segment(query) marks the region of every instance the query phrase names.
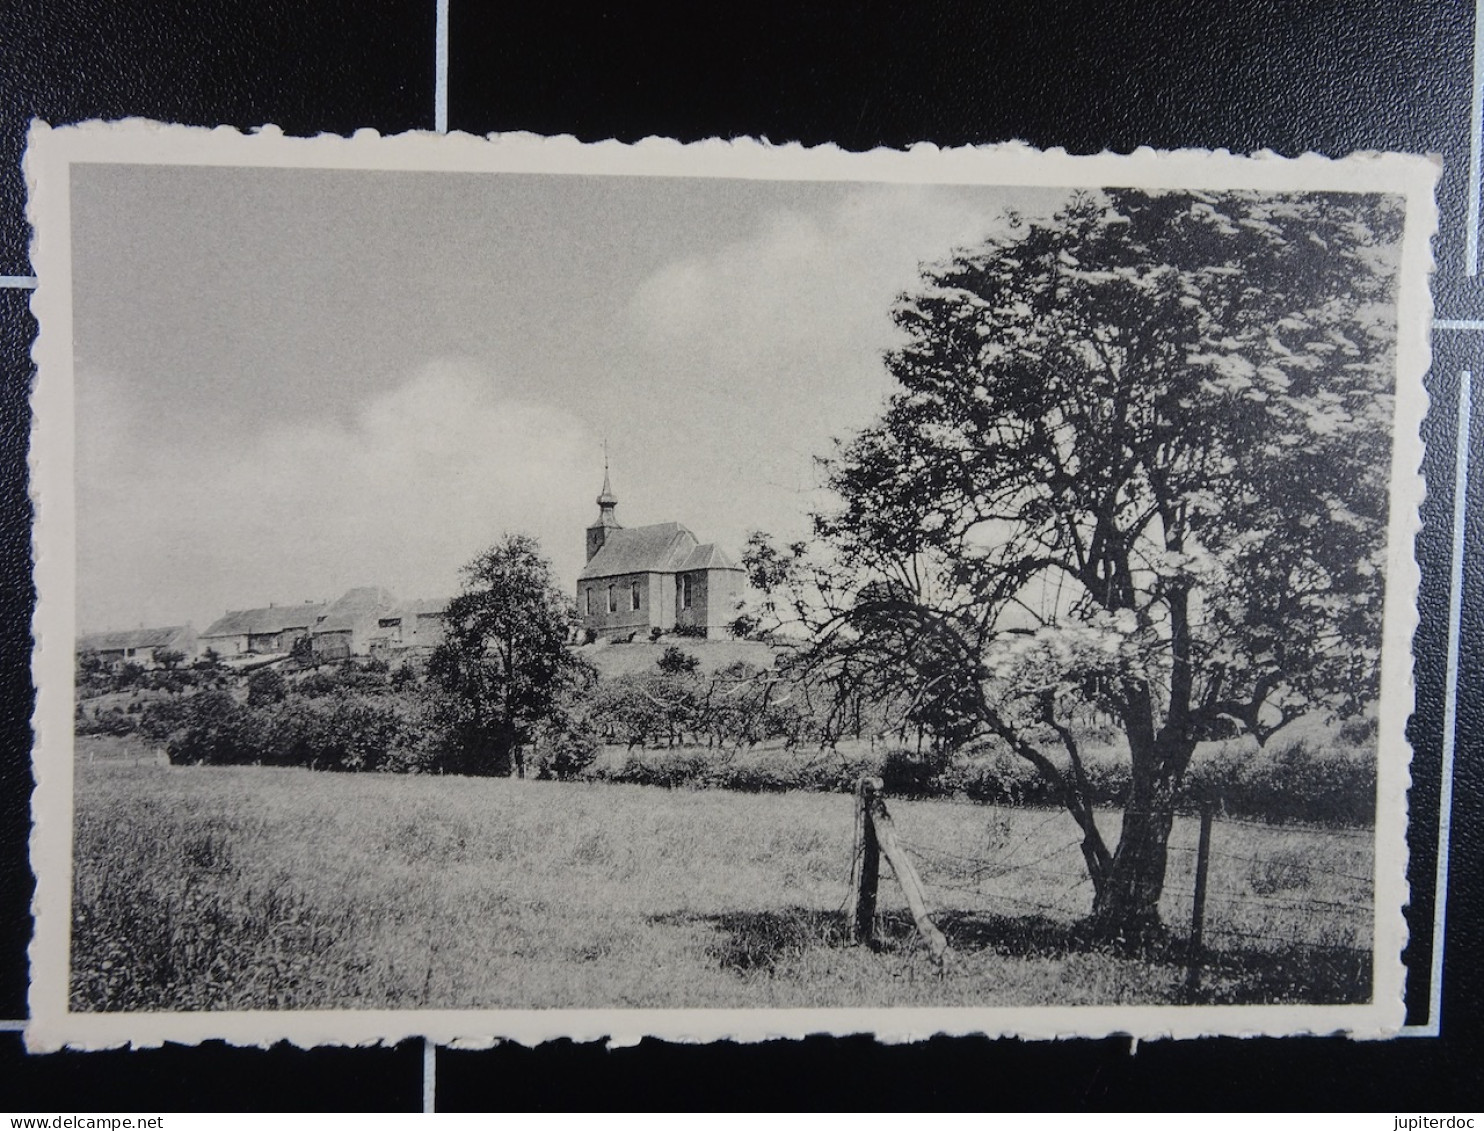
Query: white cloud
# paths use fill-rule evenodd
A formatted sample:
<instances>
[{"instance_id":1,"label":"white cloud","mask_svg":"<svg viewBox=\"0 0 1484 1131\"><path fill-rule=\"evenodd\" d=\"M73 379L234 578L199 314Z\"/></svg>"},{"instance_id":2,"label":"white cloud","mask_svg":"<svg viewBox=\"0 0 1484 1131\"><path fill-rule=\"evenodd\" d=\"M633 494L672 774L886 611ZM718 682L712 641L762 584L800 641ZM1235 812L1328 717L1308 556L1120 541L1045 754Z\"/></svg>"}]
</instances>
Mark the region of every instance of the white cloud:
<instances>
[{"instance_id":1,"label":"white cloud","mask_svg":"<svg viewBox=\"0 0 1484 1131\"><path fill-rule=\"evenodd\" d=\"M128 440L144 433L106 381L91 381L79 396L79 624L88 628L192 618L199 628L228 607L333 597L352 585L381 585L404 597L448 595L456 590L459 568L505 530L524 530L538 536L565 583L581 562L581 530L589 518L592 442L577 419L561 408L503 398L492 378L466 364L444 361L429 364L397 388L367 402L347 420L307 420L270 427L257 436L205 435L188 450L130 452Z\"/></svg>"},{"instance_id":2,"label":"white cloud","mask_svg":"<svg viewBox=\"0 0 1484 1131\"><path fill-rule=\"evenodd\" d=\"M636 362L633 380L640 402L667 405L668 436L638 411L623 421L626 431L655 455L654 512L662 517L686 504L709 525L701 534L735 547L752 525L801 535L804 511L827 501L812 490L818 478L812 459L831 450L831 438L850 434L874 418L891 386L881 356L899 337L889 315L897 296L917 286L922 261L941 262L956 248L977 245L1001 224L1005 197L904 186L860 186L847 191L826 208L778 205L763 213L748 235L704 254L675 260L649 275L636 290L627 310ZM673 466L664 467L664 448L674 447ZM671 443L678 433L690 447Z\"/></svg>"}]
</instances>

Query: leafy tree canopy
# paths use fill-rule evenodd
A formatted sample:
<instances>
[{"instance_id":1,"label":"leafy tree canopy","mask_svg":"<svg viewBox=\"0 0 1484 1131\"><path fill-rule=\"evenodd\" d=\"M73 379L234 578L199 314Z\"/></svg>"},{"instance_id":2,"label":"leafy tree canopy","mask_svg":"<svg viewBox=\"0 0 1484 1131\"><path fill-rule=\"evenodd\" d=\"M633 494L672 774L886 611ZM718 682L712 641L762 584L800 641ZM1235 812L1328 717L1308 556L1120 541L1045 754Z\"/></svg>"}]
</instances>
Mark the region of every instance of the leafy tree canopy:
<instances>
[{"instance_id":1,"label":"leafy tree canopy","mask_svg":"<svg viewBox=\"0 0 1484 1131\"><path fill-rule=\"evenodd\" d=\"M885 358L897 387L881 418L824 461L841 508L815 517L826 558L756 540L746 561L775 615L813 629L812 659L854 694L865 686L956 743L990 735L1034 763L1057 787L1080 826L1099 913L1121 930L1156 920L1174 790L1199 740L1240 730L1262 741L1315 707L1352 715L1376 696L1391 439L1399 203L1381 196L1111 191L1078 195L1050 221L1027 222L923 272L921 289L900 299L893 316L906 341ZM1126 736L1134 765L1119 848L1108 851L1087 798L1073 724L1079 711L1113 716Z\"/></svg>"},{"instance_id":2,"label":"leafy tree canopy","mask_svg":"<svg viewBox=\"0 0 1484 1131\"><path fill-rule=\"evenodd\" d=\"M450 602L445 614L446 638L429 660L429 675L447 695L448 722L467 770L478 773L505 773L524 770L522 752L540 727L558 722L565 694L591 677L591 669L566 646L577 622L572 602L553 580L551 566L532 537L510 533L464 568L464 591Z\"/></svg>"}]
</instances>

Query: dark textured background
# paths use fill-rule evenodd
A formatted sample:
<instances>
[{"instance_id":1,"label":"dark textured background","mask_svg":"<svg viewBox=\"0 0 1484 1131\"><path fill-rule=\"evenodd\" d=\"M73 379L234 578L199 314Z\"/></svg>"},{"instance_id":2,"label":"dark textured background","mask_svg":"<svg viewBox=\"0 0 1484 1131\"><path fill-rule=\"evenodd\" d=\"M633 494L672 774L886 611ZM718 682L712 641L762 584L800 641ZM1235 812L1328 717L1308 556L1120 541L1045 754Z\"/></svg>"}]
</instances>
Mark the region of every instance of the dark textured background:
<instances>
[{"instance_id":1,"label":"dark textured background","mask_svg":"<svg viewBox=\"0 0 1484 1131\"><path fill-rule=\"evenodd\" d=\"M584 140L751 135L852 148L1022 140L1077 152L1192 146L1336 154L1380 148L1439 153L1445 162L1435 295L1440 318L1484 318L1481 283L1462 274L1474 12L1467 2L1205 2L1012 0L953 3L762 3L599 8L552 2L487 6L452 0L449 121L454 130L571 133ZM693 1106L1087 1108L1478 1108L1484 1071L1480 1044L1481 772L1480 504L1469 515L1443 1037L1363 1045L1332 1038L1142 1044L1132 1057L1127 1039L1039 1044L963 1039L887 1048L860 1038L701 1048L647 1043L626 1051L568 1045L438 1054L439 1108ZM0 274L29 274L19 161L27 122L139 116L206 125L276 123L292 134L433 127L435 0L383 0L375 5L298 0L162 0L135 8L105 1L0 4ZM43 1110L417 1109L421 1098L421 1044L381 1050L236 1050L219 1046L27 1058L16 1034L0 1034L0 1108ZM0 290L0 1019L24 1015L28 915L30 518L25 466L32 323L26 291ZM1409 1020L1425 1021L1440 758L1457 372L1479 372L1473 417L1484 417L1481 334L1441 333L1436 337L1422 534L1412 838L1414 899Z\"/></svg>"}]
</instances>

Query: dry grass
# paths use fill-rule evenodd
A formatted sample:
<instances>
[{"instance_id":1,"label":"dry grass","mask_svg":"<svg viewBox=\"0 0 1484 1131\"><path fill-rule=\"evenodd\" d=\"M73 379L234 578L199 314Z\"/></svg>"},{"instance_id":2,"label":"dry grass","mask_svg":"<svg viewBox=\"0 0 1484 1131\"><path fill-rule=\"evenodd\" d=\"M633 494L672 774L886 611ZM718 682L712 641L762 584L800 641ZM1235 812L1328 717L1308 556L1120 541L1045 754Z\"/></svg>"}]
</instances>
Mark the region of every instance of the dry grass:
<instances>
[{"instance_id":1,"label":"dry grass","mask_svg":"<svg viewBox=\"0 0 1484 1131\"><path fill-rule=\"evenodd\" d=\"M1083 938L1076 923L1090 903L1064 814L939 802L893 803L899 833L918 850L931 899L958 954L941 976L916 943L893 882L882 879L883 945L875 950L845 945L843 910L851 844L851 799L821 794L754 795L594 784L151 765L95 753L78 759L73 974L73 1009L643 1007L1068 1004L1178 1001L1184 971L1177 952L1119 955ZM1219 826L1208 924L1266 938L1210 937L1216 949L1206 993L1215 1000L1355 1000L1366 996L1368 916L1305 908L1314 899L1369 906L1368 885L1335 875L1369 876L1370 841L1339 832ZM1176 829L1166 918L1186 922L1193 825Z\"/></svg>"}]
</instances>

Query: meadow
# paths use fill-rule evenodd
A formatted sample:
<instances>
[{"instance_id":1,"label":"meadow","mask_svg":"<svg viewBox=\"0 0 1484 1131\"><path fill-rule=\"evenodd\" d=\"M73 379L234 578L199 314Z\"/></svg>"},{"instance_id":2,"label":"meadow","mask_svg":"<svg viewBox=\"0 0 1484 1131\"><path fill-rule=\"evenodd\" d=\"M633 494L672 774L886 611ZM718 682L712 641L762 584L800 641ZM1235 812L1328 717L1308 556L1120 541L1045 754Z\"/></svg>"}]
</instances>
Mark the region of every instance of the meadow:
<instances>
[{"instance_id":1,"label":"meadow","mask_svg":"<svg viewBox=\"0 0 1484 1131\"><path fill-rule=\"evenodd\" d=\"M936 800L890 801L900 836L917 858L933 909L955 952L940 971L918 943L894 882L883 871L880 946L849 946L845 913L852 841L851 798L831 793L746 793L617 784L162 764L136 736L78 738L71 998L73 1010L383 1008L866 1006L1160 1003L1186 1000L1183 930L1189 919L1196 821L1177 819L1163 914L1172 928L1169 944L1131 955L1093 939L1079 925L1092 900L1067 815L1056 810ZM1351 1002L1369 998L1371 833L1231 820L1216 823L1207 914L1208 954L1196 1000L1224 1002Z\"/></svg>"}]
</instances>

